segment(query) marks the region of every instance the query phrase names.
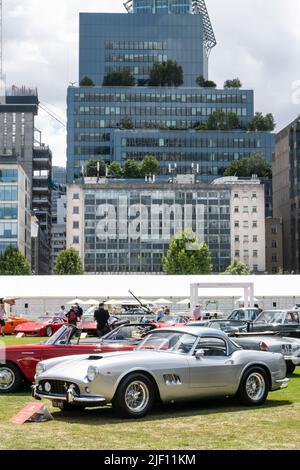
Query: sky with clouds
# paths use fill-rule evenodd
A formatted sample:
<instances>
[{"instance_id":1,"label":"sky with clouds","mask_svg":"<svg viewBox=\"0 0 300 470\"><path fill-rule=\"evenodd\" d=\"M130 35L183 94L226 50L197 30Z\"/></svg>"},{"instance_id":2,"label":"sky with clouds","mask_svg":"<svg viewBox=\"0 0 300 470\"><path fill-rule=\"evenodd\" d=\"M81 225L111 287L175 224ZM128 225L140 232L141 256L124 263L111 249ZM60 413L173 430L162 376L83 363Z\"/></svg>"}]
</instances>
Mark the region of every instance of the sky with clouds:
<instances>
[{"instance_id":1,"label":"sky with clouds","mask_svg":"<svg viewBox=\"0 0 300 470\"><path fill-rule=\"evenodd\" d=\"M227 78L239 77L245 88L255 89L255 107L257 111L274 113L278 130L299 114L300 103L293 100L293 86L300 85L300 0L206 0L207 5L218 43L210 57L210 77L221 86ZM6 76L7 85L25 85L38 87L40 101L64 120L66 120L66 89L69 83L78 81L79 12L124 12L123 0L3 0L4 32L4 69ZM66 158L66 130L41 110L36 125L43 133L43 140L52 147L54 164L64 165Z\"/></svg>"}]
</instances>

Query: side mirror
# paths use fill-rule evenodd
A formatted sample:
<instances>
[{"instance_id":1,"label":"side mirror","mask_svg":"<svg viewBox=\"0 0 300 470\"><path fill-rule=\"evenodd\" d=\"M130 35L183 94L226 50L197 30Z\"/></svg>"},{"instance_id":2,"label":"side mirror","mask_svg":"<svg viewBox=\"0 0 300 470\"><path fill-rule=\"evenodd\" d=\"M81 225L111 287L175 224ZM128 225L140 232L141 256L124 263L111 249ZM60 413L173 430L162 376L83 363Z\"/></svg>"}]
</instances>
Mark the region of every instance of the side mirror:
<instances>
[{"instance_id":1,"label":"side mirror","mask_svg":"<svg viewBox=\"0 0 300 470\"><path fill-rule=\"evenodd\" d=\"M201 349L197 351L196 352L195 356L197 360L198 358L198 360L203 358L205 355L205 351L202 349Z\"/></svg>"}]
</instances>

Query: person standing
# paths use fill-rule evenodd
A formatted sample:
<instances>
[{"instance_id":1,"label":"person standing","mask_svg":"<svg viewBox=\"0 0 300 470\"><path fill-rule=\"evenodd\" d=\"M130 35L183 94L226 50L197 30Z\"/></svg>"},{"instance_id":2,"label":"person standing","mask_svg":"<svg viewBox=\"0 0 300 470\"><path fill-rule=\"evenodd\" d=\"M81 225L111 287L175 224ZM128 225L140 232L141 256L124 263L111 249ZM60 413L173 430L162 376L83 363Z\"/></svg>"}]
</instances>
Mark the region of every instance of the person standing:
<instances>
[{"instance_id":1,"label":"person standing","mask_svg":"<svg viewBox=\"0 0 300 470\"><path fill-rule=\"evenodd\" d=\"M101 303L94 313L94 318L97 323L97 333L99 338L100 338L109 332L110 330L108 323L108 321L110 317L109 312L103 307L105 307L104 303Z\"/></svg>"},{"instance_id":2,"label":"person standing","mask_svg":"<svg viewBox=\"0 0 300 470\"><path fill-rule=\"evenodd\" d=\"M79 305L77 302L75 305L75 310L77 317L77 321L80 322L83 315L83 310Z\"/></svg>"},{"instance_id":3,"label":"person standing","mask_svg":"<svg viewBox=\"0 0 300 470\"><path fill-rule=\"evenodd\" d=\"M5 322L6 312L5 310L4 299L0 299L0 334L1 336L5 336L3 332L3 330L5 326Z\"/></svg>"},{"instance_id":4,"label":"person standing","mask_svg":"<svg viewBox=\"0 0 300 470\"><path fill-rule=\"evenodd\" d=\"M202 306L201 304L197 304L194 309L193 312L193 320L198 321L202 320L203 316Z\"/></svg>"},{"instance_id":5,"label":"person standing","mask_svg":"<svg viewBox=\"0 0 300 470\"><path fill-rule=\"evenodd\" d=\"M165 310L164 307L161 307L158 311L156 317L156 321L158 322L163 318L165 314Z\"/></svg>"},{"instance_id":6,"label":"person standing","mask_svg":"<svg viewBox=\"0 0 300 470\"><path fill-rule=\"evenodd\" d=\"M68 318L68 323L73 325L76 326L77 324L77 315L76 306L72 306L68 313L66 315L67 320Z\"/></svg>"},{"instance_id":7,"label":"person standing","mask_svg":"<svg viewBox=\"0 0 300 470\"><path fill-rule=\"evenodd\" d=\"M61 306L60 310L58 314L59 317L63 319L67 318L66 317L67 312L65 306Z\"/></svg>"}]
</instances>

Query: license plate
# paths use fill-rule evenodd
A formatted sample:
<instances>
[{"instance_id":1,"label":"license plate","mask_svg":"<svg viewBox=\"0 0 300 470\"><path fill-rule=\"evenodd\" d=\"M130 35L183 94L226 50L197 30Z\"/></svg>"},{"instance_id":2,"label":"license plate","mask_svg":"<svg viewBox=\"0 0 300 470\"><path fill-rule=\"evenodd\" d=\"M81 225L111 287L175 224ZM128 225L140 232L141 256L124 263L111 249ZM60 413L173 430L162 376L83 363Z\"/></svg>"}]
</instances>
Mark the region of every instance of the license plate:
<instances>
[{"instance_id":1,"label":"license plate","mask_svg":"<svg viewBox=\"0 0 300 470\"><path fill-rule=\"evenodd\" d=\"M64 401L62 400L53 400L52 403L53 407L63 409L64 403Z\"/></svg>"}]
</instances>

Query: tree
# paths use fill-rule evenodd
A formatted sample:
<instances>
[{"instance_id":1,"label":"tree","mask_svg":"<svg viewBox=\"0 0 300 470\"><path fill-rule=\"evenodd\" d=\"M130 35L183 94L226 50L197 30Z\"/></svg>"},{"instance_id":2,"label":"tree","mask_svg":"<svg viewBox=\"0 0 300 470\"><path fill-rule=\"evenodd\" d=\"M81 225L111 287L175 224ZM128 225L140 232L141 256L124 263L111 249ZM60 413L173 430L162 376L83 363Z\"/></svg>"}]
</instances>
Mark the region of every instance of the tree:
<instances>
[{"instance_id":1,"label":"tree","mask_svg":"<svg viewBox=\"0 0 300 470\"><path fill-rule=\"evenodd\" d=\"M32 273L30 265L26 257L17 249L10 246L2 253L0 253L0 275L15 276L27 275L31 275Z\"/></svg>"},{"instance_id":2,"label":"tree","mask_svg":"<svg viewBox=\"0 0 300 470\"><path fill-rule=\"evenodd\" d=\"M134 124L131 118L123 118L120 123L120 127L124 129L129 129L129 130L134 128Z\"/></svg>"},{"instance_id":3,"label":"tree","mask_svg":"<svg viewBox=\"0 0 300 470\"><path fill-rule=\"evenodd\" d=\"M207 274L211 274L212 270L211 258L211 254L206 243L199 244L197 237L192 231L184 231L174 236L174 237L171 241L166 255L163 260L163 269L166 274L175 275L186 275Z\"/></svg>"},{"instance_id":4,"label":"tree","mask_svg":"<svg viewBox=\"0 0 300 470\"><path fill-rule=\"evenodd\" d=\"M108 170L109 168L109 175L112 176L122 176L124 172L119 162L113 162L109 165Z\"/></svg>"},{"instance_id":5,"label":"tree","mask_svg":"<svg viewBox=\"0 0 300 470\"><path fill-rule=\"evenodd\" d=\"M207 130L207 124L202 122L198 122L193 126L193 130L194 129L198 131L203 131Z\"/></svg>"},{"instance_id":6,"label":"tree","mask_svg":"<svg viewBox=\"0 0 300 470\"><path fill-rule=\"evenodd\" d=\"M129 178L137 178L141 177L140 166L135 160L128 159L125 163L125 169L124 167L125 176Z\"/></svg>"},{"instance_id":7,"label":"tree","mask_svg":"<svg viewBox=\"0 0 300 470\"><path fill-rule=\"evenodd\" d=\"M154 156L150 155L146 155L143 160L140 167L140 171L143 176L150 175L155 175L159 173L159 163L157 159Z\"/></svg>"},{"instance_id":8,"label":"tree","mask_svg":"<svg viewBox=\"0 0 300 470\"><path fill-rule=\"evenodd\" d=\"M233 161L229 167L225 170L223 175L226 176L251 177L252 175L256 175L259 177L268 178L272 178L272 166L264 159L263 155L258 153L254 153L249 157L244 157L237 161Z\"/></svg>"},{"instance_id":9,"label":"tree","mask_svg":"<svg viewBox=\"0 0 300 470\"><path fill-rule=\"evenodd\" d=\"M127 70L123 70L121 71L116 71L108 73L104 78L103 82L103 86L135 86L136 82L136 81L133 75Z\"/></svg>"},{"instance_id":10,"label":"tree","mask_svg":"<svg viewBox=\"0 0 300 470\"><path fill-rule=\"evenodd\" d=\"M217 85L214 81L206 80L203 75L201 75L197 77L196 82L199 87L208 88L216 88L217 86Z\"/></svg>"},{"instance_id":11,"label":"tree","mask_svg":"<svg viewBox=\"0 0 300 470\"><path fill-rule=\"evenodd\" d=\"M237 78L230 80L226 80L224 84L224 88L241 88L242 86L242 84L239 78Z\"/></svg>"},{"instance_id":12,"label":"tree","mask_svg":"<svg viewBox=\"0 0 300 470\"><path fill-rule=\"evenodd\" d=\"M86 76L80 81L80 86L95 86L94 82L93 81L93 80Z\"/></svg>"},{"instance_id":13,"label":"tree","mask_svg":"<svg viewBox=\"0 0 300 470\"><path fill-rule=\"evenodd\" d=\"M60 275L79 275L83 274L83 271L81 259L77 251L73 248L69 248L60 252L57 258L54 270L55 274Z\"/></svg>"},{"instance_id":14,"label":"tree","mask_svg":"<svg viewBox=\"0 0 300 470\"><path fill-rule=\"evenodd\" d=\"M207 129L210 130L231 130L240 128L240 122L238 117L235 113L231 112L227 113L220 109L219 109L210 114L207 124Z\"/></svg>"},{"instance_id":15,"label":"tree","mask_svg":"<svg viewBox=\"0 0 300 470\"><path fill-rule=\"evenodd\" d=\"M269 112L265 117L261 112L257 112L252 118L249 122L248 126L248 130L251 131L272 131L275 129L276 125L273 115Z\"/></svg>"},{"instance_id":16,"label":"tree","mask_svg":"<svg viewBox=\"0 0 300 470\"><path fill-rule=\"evenodd\" d=\"M183 70L181 66L177 64L177 62L170 60L166 62L160 63L155 63L150 73L148 84L150 86L162 86L162 87L166 86L173 87L171 86L177 87L183 85Z\"/></svg>"},{"instance_id":17,"label":"tree","mask_svg":"<svg viewBox=\"0 0 300 470\"><path fill-rule=\"evenodd\" d=\"M246 264L241 261L237 259L225 270L224 274L229 275L250 275L252 274L250 269Z\"/></svg>"},{"instance_id":18,"label":"tree","mask_svg":"<svg viewBox=\"0 0 300 470\"><path fill-rule=\"evenodd\" d=\"M98 160L95 159L88 161L86 168L86 175L89 177L97 177L98 175L98 162L99 164L99 176L103 176L102 177L106 176L106 163L102 160Z\"/></svg>"}]
</instances>

